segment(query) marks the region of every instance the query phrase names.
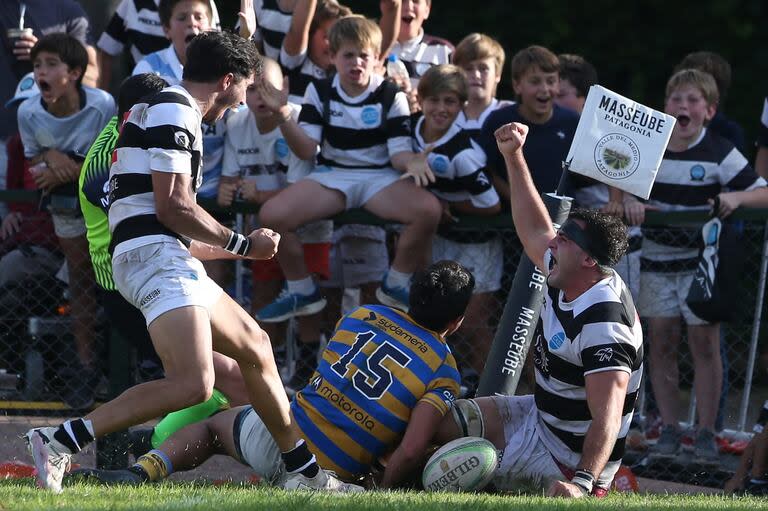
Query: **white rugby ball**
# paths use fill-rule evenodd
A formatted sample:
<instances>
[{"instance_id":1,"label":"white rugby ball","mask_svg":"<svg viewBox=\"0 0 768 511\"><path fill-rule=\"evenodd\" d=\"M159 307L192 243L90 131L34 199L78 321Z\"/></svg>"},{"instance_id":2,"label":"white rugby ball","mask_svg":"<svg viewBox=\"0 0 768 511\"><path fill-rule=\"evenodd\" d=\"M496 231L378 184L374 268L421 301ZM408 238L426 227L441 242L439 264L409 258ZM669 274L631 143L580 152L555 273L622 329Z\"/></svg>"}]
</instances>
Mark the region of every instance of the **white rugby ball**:
<instances>
[{"instance_id":1,"label":"white rugby ball","mask_svg":"<svg viewBox=\"0 0 768 511\"><path fill-rule=\"evenodd\" d=\"M486 486L492 479L498 464L498 453L494 445L488 440L477 437L464 437L449 442L434 453L428 461L424 470L422 478L423 486L426 491L477 491Z\"/></svg>"}]
</instances>

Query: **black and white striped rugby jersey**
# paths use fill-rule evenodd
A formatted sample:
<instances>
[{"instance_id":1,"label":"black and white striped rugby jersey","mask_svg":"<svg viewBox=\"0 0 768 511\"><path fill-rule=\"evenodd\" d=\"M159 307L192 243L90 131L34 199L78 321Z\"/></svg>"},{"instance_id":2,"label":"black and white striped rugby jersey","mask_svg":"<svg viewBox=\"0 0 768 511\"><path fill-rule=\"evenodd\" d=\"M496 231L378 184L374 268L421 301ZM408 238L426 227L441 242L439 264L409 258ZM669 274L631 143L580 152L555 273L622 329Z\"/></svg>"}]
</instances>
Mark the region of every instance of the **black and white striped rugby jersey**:
<instances>
[{"instance_id":1,"label":"black and white striped rugby jersey","mask_svg":"<svg viewBox=\"0 0 768 511\"><path fill-rule=\"evenodd\" d=\"M317 88L319 82L328 78L328 73L323 69L316 65L308 56L307 51L298 55L292 56L288 55L284 49L280 49L279 64L283 69L288 78L289 90L288 102L301 105L307 89L310 83L314 83Z\"/></svg>"},{"instance_id":2,"label":"black and white striped rugby jersey","mask_svg":"<svg viewBox=\"0 0 768 511\"><path fill-rule=\"evenodd\" d=\"M643 370L643 343L641 326L629 289L614 270L610 277L603 279L572 301L566 302L560 290L548 287L535 341L534 362L536 369L535 399L539 417L541 439L555 458L566 466L578 468L585 436L592 420L586 397L585 379L588 375L604 371L624 371L630 375L619 432L605 469L598 478L601 483L609 484L620 465ZM544 266L548 268L552 253L546 252Z\"/></svg>"},{"instance_id":3,"label":"black and white striped rugby jersey","mask_svg":"<svg viewBox=\"0 0 768 511\"><path fill-rule=\"evenodd\" d=\"M300 125L311 138L321 144L321 151L318 157L318 164L336 168L357 169L378 169L391 167L390 155L412 150L408 101L406 97L395 85L378 75L373 75L366 91L356 97L350 97L342 90L337 75L317 86L310 84L305 95L299 119ZM325 114L325 104L330 109Z\"/></svg>"},{"instance_id":4,"label":"black and white striped rugby jersey","mask_svg":"<svg viewBox=\"0 0 768 511\"><path fill-rule=\"evenodd\" d=\"M413 129L413 148L415 152L421 152L432 146L432 151L427 158L436 180L429 185L429 190L442 199L451 202L471 201L472 205L478 208L487 208L499 203L499 198L486 172L486 156L478 144L455 122L441 138L427 145L420 132L424 122L424 116L420 115Z\"/></svg>"},{"instance_id":5,"label":"black and white striped rugby jersey","mask_svg":"<svg viewBox=\"0 0 768 511\"><path fill-rule=\"evenodd\" d=\"M162 225L157 218L152 183L152 172L164 172L191 175L192 194L196 193L202 179L203 138L201 128L202 114L194 99L181 85L166 88L146 98L132 108L123 127L116 147L110 172L110 197L109 224L112 235L113 256L151 243L183 238Z\"/></svg>"},{"instance_id":6,"label":"black and white striped rugby jersey","mask_svg":"<svg viewBox=\"0 0 768 511\"><path fill-rule=\"evenodd\" d=\"M253 4L258 26L257 33L257 37L261 40L263 45L264 55L277 61L279 60L281 50L284 39L291 26L292 13L281 10L277 0L254 0Z\"/></svg>"},{"instance_id":7,"label":"black and white striped rugby jersey","mask_svg":"<svg viewBox=\"0 0 768 511\"><path fill-rule=\"evenodd\" d=\"M169 43L161 23L158 8L159 0L122 0L117 7L105 30L101 35L97 43L98 48L110 55L115 56L123 52L127 45L134 62L138 63L149 54L166 48ZM219 17L215 2L210 0L212 15L210 22L211 27L218 30L221 26Z\"/></svg>"},{"instance_id":8,"label":"black and white striped rugby jersey","mask_svg":"<svg viewBox=\"0 0 768 511\"><path fill-rule=\"evenodd\" d=\"M420 77L433 66L451 63L451 55L454 49L453 45L444 39L424 34L423 29L421 35L403 43L396 42L391 51L394 54L404 63L410 77L412 86L417 88Z\"/></svg>"},{"instance_id":9,"label":"black and white striped rugby jersey","mask_svg":"<svg viewBox=\"0 0 768 511\"><path fill-rule=\"evenodd\" d=\"M662 211L684 211L709 209L708 199L713 199L721 192L753 189L766 186L766 181L757 174L744 156L731 142L704 127L698 140L685 151L677 152L666 150L647 203ZM663 225L643 228L644 241L641 267L647 271L663 271L673 267L683 271L694 270L697 263L698 245L700 237L700 225L688 226ZM670 261L677 262L671 267Z\"/></svg>"}]
</instances>

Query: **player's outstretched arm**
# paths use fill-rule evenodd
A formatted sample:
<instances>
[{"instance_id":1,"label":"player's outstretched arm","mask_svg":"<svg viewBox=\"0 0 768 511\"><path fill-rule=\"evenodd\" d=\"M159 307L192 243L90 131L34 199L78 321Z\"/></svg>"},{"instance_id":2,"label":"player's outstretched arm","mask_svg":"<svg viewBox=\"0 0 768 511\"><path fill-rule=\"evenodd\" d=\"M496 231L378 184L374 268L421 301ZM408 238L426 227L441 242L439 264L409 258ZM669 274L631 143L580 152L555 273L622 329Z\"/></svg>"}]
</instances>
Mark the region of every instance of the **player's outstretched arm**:
<instances>
[{"instance_id":1,"label":"player's outstretched arm","mask_svg":"<svg viewBox=\"0 0 768 511\"><path fill-rule=\"evenodd\" d=\"M411 414L408 426L402 440L391 456L387 464L381 484L382 488L391 488L408 477L415 468L421 467L421 462L424 457L431 440L435 434L443 416L435 406L425 401L421 401L416 406Z\"/></svg>"},{"instance_id":2,"label":"player's outstretched arm","mask_svg":"<svg viewBox=\"0 0 768 511\"><path fill-rule=\"evenodd\" d=\"M626 371L610 370L601 372L592 373L585 376L586 393L588 406L593 419L585 437L581 459L577 470L589 472L596 479L604 469L612 451L620 429L627 389L630 375ZM558 481L551 486L548 493L550 496L577 497L583 496L586 492L574 483Z\"/></svg>"},{"instance_id":3,"label":"player's outstretched arm","mask_svg":"<svg viewBox=\"0 0 768 511\"><path fill-rule=\"evenodd\" d=\"M523 244L526 254L540 269L543 265L543 257L549 243L555 236L551 219L534 185L526 162L523 155L523 148L528 132L528 126L518 123L510 123L502 126L495 131L496 142L506 164L509 186L511 207L514 225L518 235Z\"/></svg>"}]
</instances>

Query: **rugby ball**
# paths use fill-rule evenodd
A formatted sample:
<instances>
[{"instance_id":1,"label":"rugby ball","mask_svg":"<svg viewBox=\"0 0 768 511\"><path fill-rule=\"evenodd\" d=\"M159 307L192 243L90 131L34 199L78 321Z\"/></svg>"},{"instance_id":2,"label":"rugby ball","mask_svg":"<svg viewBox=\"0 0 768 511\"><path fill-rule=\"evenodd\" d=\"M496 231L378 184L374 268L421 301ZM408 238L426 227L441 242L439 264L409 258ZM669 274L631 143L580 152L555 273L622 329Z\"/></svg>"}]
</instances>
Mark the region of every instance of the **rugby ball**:
<instances>
[{"instance_id":1,"label":"rugby ball","mask_svg":"<svg viewBox=\"0 0 768 511\"><path fill-rule=\"evenodd\" d=\"M477 437L465 437L451 441L434 453L428 461L424 470L422 478L423 486L426 491L477 491L486 486L492 479L498 464L498 453L495 447L490 441Z\"/></svg>"}]
</instances>

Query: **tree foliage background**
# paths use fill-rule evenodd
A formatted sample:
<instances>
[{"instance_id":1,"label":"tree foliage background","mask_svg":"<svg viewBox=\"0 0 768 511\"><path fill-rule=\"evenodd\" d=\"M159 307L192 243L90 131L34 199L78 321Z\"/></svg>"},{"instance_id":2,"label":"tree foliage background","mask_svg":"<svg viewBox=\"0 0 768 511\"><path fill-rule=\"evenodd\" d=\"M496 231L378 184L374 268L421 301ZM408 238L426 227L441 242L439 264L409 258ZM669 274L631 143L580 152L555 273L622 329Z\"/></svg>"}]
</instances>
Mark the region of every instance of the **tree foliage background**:
<instances>
[{"instance_id":1,"label":"tree foliage background","mask_svg":"<svg viewBox=\"0 0 768 511\"><path fill-rule=\"evenodd\" d=\"M731 88L722 106L728 116L740 123L747 132L749 152L754 153L752 145L759 122L764 97L768 94L768 33L765 29L768 18L768 3L764 0L651 0L617 2L613 0L593 0L582 2L559 0L538 0L532 3L509 0L432 0L432 13L425 26L428 32L448 39L455 43L470 32L483 32L500 40L507 53L507 64L516 51L531 44L542 44L557 53L575 53L583 55L597 67L601 84L635 100L662 109L665 84L675 65L688 53L701 50L716 51L732 64L733 76ZM91 15L95 31L100 33L118 0L80 0ZM239 0L216 0L224 25L232 27L239 7ZM357 12L376 18L379 14L379 2L375 0L347 0L343 2ZM500 97L512 97L508 65L500 89Z\"/></svg>"}]
</instances>

